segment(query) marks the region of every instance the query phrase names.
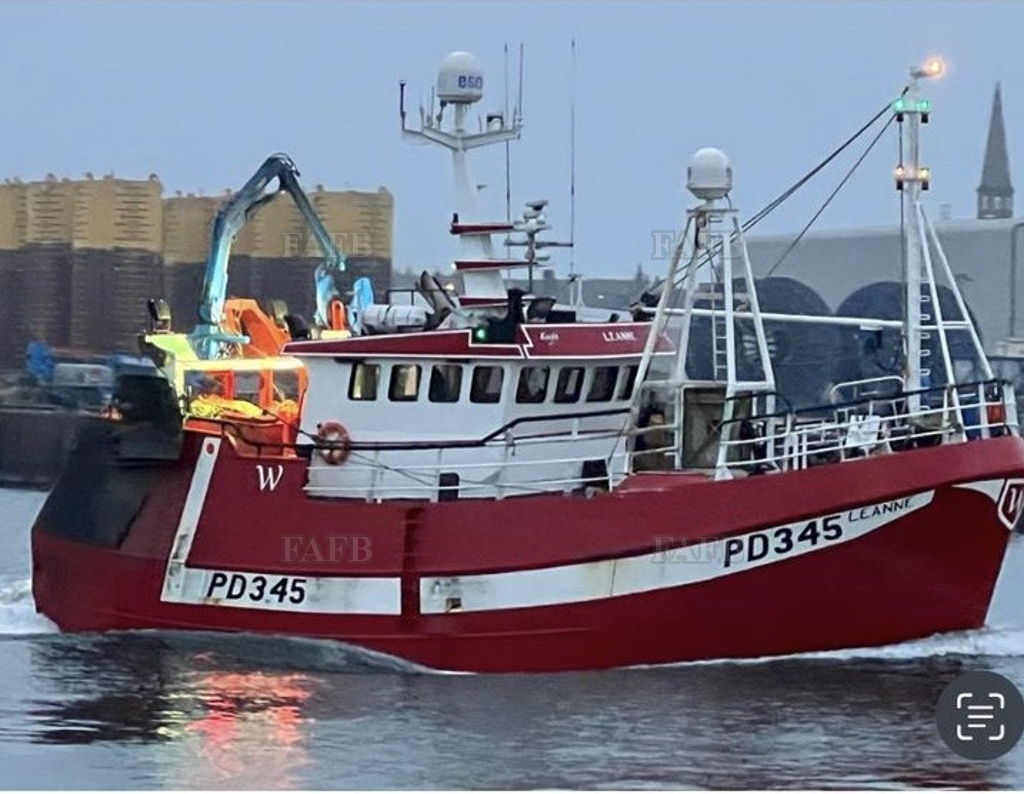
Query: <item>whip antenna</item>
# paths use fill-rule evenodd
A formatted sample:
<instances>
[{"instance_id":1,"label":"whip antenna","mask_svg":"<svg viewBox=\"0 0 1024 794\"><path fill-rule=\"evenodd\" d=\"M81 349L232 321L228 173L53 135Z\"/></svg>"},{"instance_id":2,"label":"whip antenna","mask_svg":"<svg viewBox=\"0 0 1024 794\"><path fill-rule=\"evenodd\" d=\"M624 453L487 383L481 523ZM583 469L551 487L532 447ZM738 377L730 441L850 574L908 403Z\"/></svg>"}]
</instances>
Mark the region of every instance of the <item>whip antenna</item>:
<instances>
[{"instance_id":1,"label":"whip antenna","mask_svg":"<svg viewBox=\"0 0 1024 794\"><path fill-rule=\"evenodd\" d=\"M570 231L570 277L575 276L575 209L576 187L576 45L574 37L571 41L570 97Z\"/></svg>"},{"instance_id":2,"label":"whip antenna","mask_svg":"<svg viewBox=\"0 0 1024 794\"><path fill-rule=\"evenodd\" d=\"M505 179L506 183L505 187L506 209L506 222L511 222L511 204L510 181L510 149L509 140L504 143L505 155ZM504 46L504 112L503 119L508 120L509 104L509 73L508 50L508 43L506 42Z\"/></svg>"},{"instance_id":3,"label":"whip antenna","mask_svg":"<svg viewBox=\"0 0 1024 794\"><path fill-rule=\"evenodd\" d=\"M510 142L506 140L504 145L505 165L505 188L506 210L506 223L511 223L511 198L510 175ZM508 43L506 42L503 49L504 71L504 110L503 123L508 123L509 115L509 60ZM508 238L506 238L506 258L510 258L510 248L508 244Z\"/></svg>"},{"instance_id":4,"label":"whip antenna","mask_svg":"<svg viewBox=\"0 0 1024 794\"><path fill-rule=\"evenodd\" d=\"M517 119L522 119L523 90L523 79L524 45L521 41L519 49L518 91L516 114Z\"/></svg>"}]
</instances>

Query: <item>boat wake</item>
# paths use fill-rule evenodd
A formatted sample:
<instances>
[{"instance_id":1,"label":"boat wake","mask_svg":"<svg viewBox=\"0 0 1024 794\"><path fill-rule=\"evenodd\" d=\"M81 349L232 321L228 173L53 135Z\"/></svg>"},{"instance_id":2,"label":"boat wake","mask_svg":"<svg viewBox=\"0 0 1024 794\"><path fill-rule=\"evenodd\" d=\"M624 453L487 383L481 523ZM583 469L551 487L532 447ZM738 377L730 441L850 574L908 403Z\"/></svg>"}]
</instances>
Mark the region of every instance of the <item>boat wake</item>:
<instances>
[{"instance_id":1,"label":"boat wake","mask_svg":"<svg viewBox=\"0 0 1024 794\"><path fill-rule=\"evenodd\" d=\"M50 634L58 631L57 627L50 620L36 612L31 590L31 579L10 582L0 582L0 636Z\"/></svg>"},{"instance_id":2,"label":"boat wake","mask_svg":"<svg viewBox=\"0 0 1024 794\"><path fill-rule=\"evenodd\" d=\"M208 653L214 662L258 660L261 666L308 672L382 673L449 675L462 674L428 668L410 661L338 641L241 633L199 632L147 632L133 633L158 636L163 644L178 651ZM747 659L723 659L655 666L651 667L683 667L697 665L748 665L787 661L913 661L919 659L951 657L1024 657L1024 628L1006 626L937 635L923 639L890 645Z\"/></svg>"},{"instance_id":3,"label":"boat wake","mask_svg":"<svg viewBox=\"0 0 1024 794\"><path fill-rule=\"evenodd\" d=\"M891 661L896 662L930 658L955 657L1024 657L1024 628L1005 626L994 626L977 630L939 634L929 637L896 644L738 659L723 658L658 665L637 665L637 669L648 669L713 665L754 665L796 661Z\"/></svg>"},{"instance_id":4,"label":"boat wake","mask_svg":"<svg viewBox=\"0 0 1024 794\"><path fill-rule=\"evenodd\" d=\"M176 651L189 654L194 659L214 665L258 662L261 669L335 673L434 673L439 672L407 660L335 640L306 638L280 635L194 631L147 631L130 633L158 638L161 644Z\"/></svg>"},{"instance_id":5,"label":"boat wake","mask_svg":"<svg viewBox=\"0 0 1024 794\"><path fill-rule=\"evenodd\" d=\"M221 661L230 660L234 662L259 660L261 667L326 672L376 672L413 673L436 672L418 664L385 654L335 641L243 633L143 630L78 635L75 639L88 643L116 637L155 640L163 647L188 654L200 662L205 660L215 665ZM36 612L29 579L14 581L0 581L0 639L59 634L59 629L51 620Z\"/></svg>"},{"instance_id":6,"label":"boat wake","mask_svg":"<svg viewBox=\"0 0 1024 794\"><path fill-rule=\"evenodd\" d=\"M794 658L832 660L911 660L918 658L956 656L972 656L1007 657L1024 656L1024 629L1010 626L994 626L977 630L936 635L922 639L884 646L848 649L802 654L782 658Z\"/></svg>"},{"instance_id":7,"label":"boat wake","mask_svg":"<svg viewBox=\"0 0 1024 794\"><path fill-rule=\"evenodd\" d=\"M157 638L165 647L191 653L209 653L216 658L258 659L269 667L323 671L414 673L437 673L441 672L389 655L335 641L241 633L148 631L119 633ZM972 631L943 634L898 644L737 660L724 659L655 666L663 667L716 664L757 664L788 660L831 661L869 660L909 661L921 658L960 656L971 657L1024 657L1024 628L1005 624ZM0 583L0 638L54 634L59 630L50 620L36 612L29 579Z\"/></svg>"}]
</instances>

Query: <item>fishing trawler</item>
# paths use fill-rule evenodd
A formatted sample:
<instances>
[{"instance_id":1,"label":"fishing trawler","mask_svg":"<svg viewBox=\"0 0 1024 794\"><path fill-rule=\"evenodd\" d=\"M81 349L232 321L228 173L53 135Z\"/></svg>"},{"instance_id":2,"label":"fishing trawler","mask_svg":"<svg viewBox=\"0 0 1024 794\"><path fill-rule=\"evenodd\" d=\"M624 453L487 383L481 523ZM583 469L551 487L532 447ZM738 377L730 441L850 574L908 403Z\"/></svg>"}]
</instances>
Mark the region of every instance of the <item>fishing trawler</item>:
<instances>
[{"instance_id":1,"label":"fishing trawler","mask_svg":"<svg viewBox=\"0 0 1024 794\"><path fill-rule=\"evenodd\" d=\"M704 148L693 157L686 180L693 197L658 296L625 317L586 318L548 298L505 289L501 273L530 263L495 256L491 237L514 229L475 217L464 152L483 140L516 134L500 117L476 134L465 131L466 110L480 97L483 76L461 52L445 61L438 80L441 113L422 114L419 134L450 149L465 187L451 230L464 244L455 266L468 275L461 297L426 279L410 305L366 304L351 312L349 337L289 341L282 353L303 363L308 384L288 441L262 442L242 418L187 426L160 396L135 400L117 429L83 441L32 528L33 588L37 609L68 631L139 629L243 631L339 640L448 671L556 671L760 656L883 644L982 626L1024 494L1024 454L1011 386L995 379L920 196L930 174L918 160L920 122L930 107L919 91L936 66L917 68L890 113L902 122L908 156L896 173L908 222L905 251L907 315L901 324L877 319L780 316L788 322L835 322L868 329L901 328L905 349L903 374L834 384L825 405L793 411L776 391L768 337L737 208L730 206L733 172L723 152ZM957 315L944 314L937 298L940 283L954 291ZM967 339L971 360L953 360L951 338Z\"/></svg>"}]
</instances>

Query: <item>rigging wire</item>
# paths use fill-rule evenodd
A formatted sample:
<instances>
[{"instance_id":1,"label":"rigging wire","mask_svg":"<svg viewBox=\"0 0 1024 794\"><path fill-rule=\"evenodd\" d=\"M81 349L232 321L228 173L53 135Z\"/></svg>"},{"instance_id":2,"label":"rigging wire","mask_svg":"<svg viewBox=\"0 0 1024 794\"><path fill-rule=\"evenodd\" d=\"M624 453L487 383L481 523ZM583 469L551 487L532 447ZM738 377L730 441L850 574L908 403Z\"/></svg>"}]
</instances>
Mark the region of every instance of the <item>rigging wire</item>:
<instances>
[{"instance_id":1,"label":"rigging wire","mask_svg":"<svg viewBox=\"0 0 1024 794\"><path fill-rule=\"evenodd\" d=\"M779 258L771 267L762 278L769 278L800 242L807 232L846 184L893 122L896 115L892 115L872 139L867 146L826 199L812 216Z\"/></svg>"},{"instance_id":2,"label":"rigging wire","mask_svg":"<svg viewBox=\"0 0 1024 794\"><path fill-rule=\"evenodd\" d=\"M880 119L891 111L892 103L887 103L856 131L802 177L742 224L741 228L744 233L750 230L782 204L815 176L844 151L854 143ZM909 86L905 86L900 93L901 98L908 92ZM697 266L703 266L707 261L700 261Z\"/></svg>"},{"instance_id":3,"label":"rigging wire","mask_svg":"<svg viewBox=\"0 0 1024 794\"><path fill-rule=\"evenodd\" d=\"M880 119L891 111L891 104L887 103L853 134L808 172L745 222L741 228L745 232L751 229L783 203L854 143ZM896 114L892 114L826 199L781 256L762 278L768 278L779 267L857 170L896 118ZM433 482L427 482L407 470L371 460L368 456L353 452L353 457L371 467L399 474L420 484L432 486ZM573 86L571 118L572 169L570 191L570 224L574 226L575 172L575 91ZM273 412L263 408L262 413L274 418L315 442L319 440L316 436L288 422ZM517 113L521 113L523 60L523 44L519 46L519 92ZM506 215L510 218L510 180L507 142L506 145ZM501 486L527 493L543 492L528 486L516 484L506 484ZM901 201L900 208L901 235L905 233L903 205ZM900 122L899 161L902 165L902 120ZM571 41L574 76L575 73L575 40ZM483 485L492 483L476 480L465 480L467 484ZM506 43L506 109L507 105L507 47ZM909 87L905 87L899 96L905 95ZM710 260L713 256L713 251L708 251L707 255ZM807 363L813 359L800 362Z\"/></svg>"},{"instance_id":4,"label":"rigging wire","mask_svg":"<svg viewBox=\"0 0 1024 794\"><path fill-rule=\"evenodd\" d=\"M887 113L891 112L892 103L887 103L854 133L800 179L747 220L742 227L744 232L749 231L785 201L857 140L862 135ZM901 92L900 96L904 95L909 87L905 87Z\"/></svg>"}]
</instances>

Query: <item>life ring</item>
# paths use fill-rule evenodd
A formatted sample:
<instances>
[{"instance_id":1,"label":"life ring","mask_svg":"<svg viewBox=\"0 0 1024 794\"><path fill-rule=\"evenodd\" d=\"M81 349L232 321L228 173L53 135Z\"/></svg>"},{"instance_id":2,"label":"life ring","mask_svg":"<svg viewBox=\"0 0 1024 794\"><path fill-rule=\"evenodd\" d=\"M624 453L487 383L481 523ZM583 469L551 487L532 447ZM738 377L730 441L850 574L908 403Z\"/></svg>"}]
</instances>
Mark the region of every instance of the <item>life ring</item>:
<instances>
[{"instance_id":1,"label":"life ring","mask_svg":"<svg viewBox=\"0 0 1024 794\"><path fill-rule=\"evenodd\" d=\"M318 450L323 460L332 465L340 465L348 459L351 451L351 441L347 429L341 424L337 422L327 422L318 426L318 442L323 446Z\"/></svg>"}]
</instances>

